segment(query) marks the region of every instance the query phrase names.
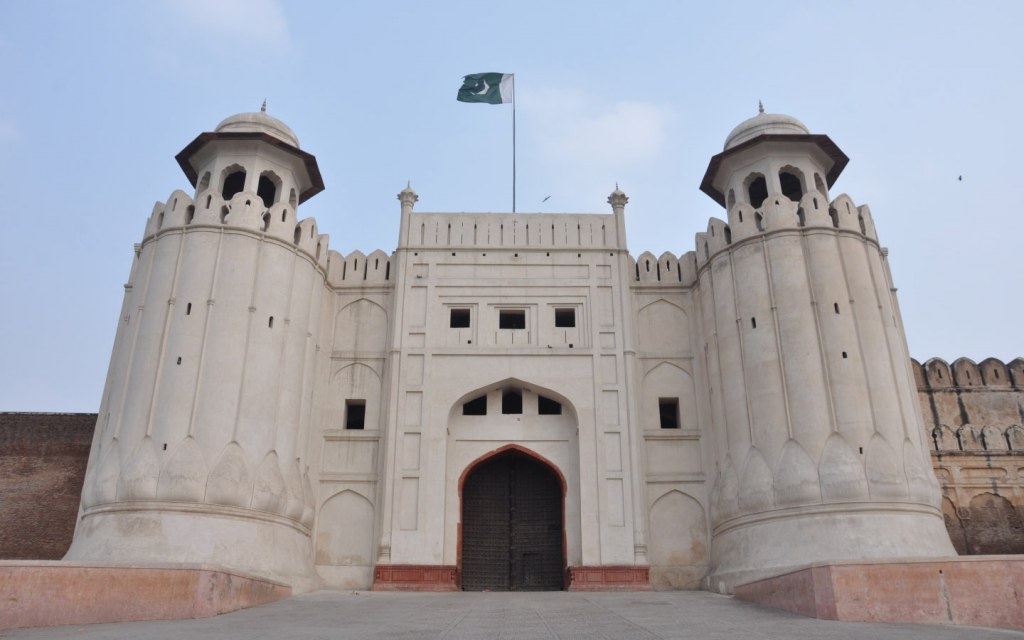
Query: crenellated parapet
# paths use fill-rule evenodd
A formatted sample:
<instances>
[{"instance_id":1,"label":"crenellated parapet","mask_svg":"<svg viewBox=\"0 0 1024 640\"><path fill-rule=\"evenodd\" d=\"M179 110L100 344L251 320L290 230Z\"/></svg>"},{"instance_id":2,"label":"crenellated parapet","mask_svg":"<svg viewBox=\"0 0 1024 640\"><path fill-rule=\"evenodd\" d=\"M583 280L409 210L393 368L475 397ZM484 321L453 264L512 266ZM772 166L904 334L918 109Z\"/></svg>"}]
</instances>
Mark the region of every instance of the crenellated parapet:
<instances>
[{"instance_id":1,"label":"crenellated parapet","mask_svg":"<svg viewBox=\"0 0 1024 640\"><path fill-rule=\"evenodd\" d=\"M697 270L701 269L721 253L733 247L740 246L757 238L764 238L779 232L792 232L796 230L821 232L829 230L862 238L877 246L878 240L870 209L867 205L857 206L848 195L842 194L829 203L821 192L813 191L795 201L785 197L769 198L757 208L742 202L734 203L728 212L728 223L716 217L710 218L705 232L697 233L695 237Z\"/></svg>"},{"instance_id":2,"label":"crenellated parapet","mask_svg":"<svg viewBox=\"0 0 1024 640\"><path fill-rule=\"evenodd\" d=\"M696 254L692 250L678 257L670 252L663 253L660 257L655 257L651 252L645 252L635 259L629 255L630 280L633 286L659 286L690 287L696 283Z\"/></svg>"},{"instance_id":3,"label":"crenellated parapet","mask_svg":"<svg viewBox=\"0 0 1024 640\"><path fill-rule=\"evenodd\" d=\"M977 363L968 358L958 358L951 364L940 358L932 358L922 364L915 360L911 361L922 411L925 418L925 431L933 451L942 453L957 452L979 452L1024 451L1024 358L1017 358L1007 363L995 358L988 358Z\"/></svg>"},{"instance_id":4,"label":"crenellated parapet","mask_svg":"<svg viewBox=\"0 0 1024 640\"><path fill-rule=\"evenodd\" d=\"M615 249L624 246L624 239L619 238L615 217L607 214L576 214L572 215L473 213L412 213L410 208L407 236L402 238L402 245L412 248L455 247L480 248L565 249L571 250L590 249Z\"/></svg>"},{"instance_id":5,"label":"crenellated parapet","mask_svg":"<svg viewBox=\"0 0 1024 640\"><path fill-rule=\"evenodd\" d=\"M359 251L353 251L346 256L332 250L329 256L328 283L331 287L338 288L389 287L393 286L393 257L380 250L375 250L367 256Z\"/></svg>"},{"instance_id":6,"label":"crenellated parapet","mask_svg":"<svg viewBox=\"0 0 1024 640\"><path fill-rule=\"evenodd\" d=\"M329 235L318 233L315 218L297 219L297 210L287 203L279 202L267 206L255 192L241 191L226 200L212 188L198 193L195 200L182 190L176 190L163 202L155 203L145 228L142 244L146 244L170 233L224 231L248 233L259 239L270 240L303 254L322 270L326 271Z\"/></svg>"}]
</instances>

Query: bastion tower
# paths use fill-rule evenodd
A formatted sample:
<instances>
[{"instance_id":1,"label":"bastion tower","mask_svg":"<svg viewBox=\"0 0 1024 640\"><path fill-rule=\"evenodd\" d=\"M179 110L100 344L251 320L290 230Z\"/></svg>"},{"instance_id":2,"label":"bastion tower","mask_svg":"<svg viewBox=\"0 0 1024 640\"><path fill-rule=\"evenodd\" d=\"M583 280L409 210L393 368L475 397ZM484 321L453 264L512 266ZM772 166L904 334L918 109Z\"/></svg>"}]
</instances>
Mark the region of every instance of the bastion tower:
<instances>
[{"instance_id":1,"label":"bastion tower","mask_svg":"<svg viewBox=\"0 0 1024 640\"><path fill-rule=\"evenodd\" d=\"M236 115L191 142L176 158L195 189L194 197L178 190L153 208L131 269L83 490L80 522L66 560L129 563L211 563L285 581L302 589L313 574L310 536L315 509L305 454L311 416L311 381L325 289L327 237L319 235L312 219L298 221L298 205L324 189L315 157L301 150L295 134L283 123L267 114L263 111Z\"/></svg>"},{"instance_id":2,"label":"bastion tower","mask_svg":"<svg viewBox=\"0 0 1024 640\"><path fill-rule=\"evenodd\" d=\"M712 158L700 188L727 210L728 223L713 218L696 240L698 301L717 474L711 492L712 571L707 586L718 591L791 567L821 561L954 555L939 509L939 490L930 466L905 336L886 259L887 251L879 245L869 209L842 195L829 203L828 191L848 159L826 135L813 135L795 118L762 112L732 130L721 153Z\"/></svg>"}]
</instances>

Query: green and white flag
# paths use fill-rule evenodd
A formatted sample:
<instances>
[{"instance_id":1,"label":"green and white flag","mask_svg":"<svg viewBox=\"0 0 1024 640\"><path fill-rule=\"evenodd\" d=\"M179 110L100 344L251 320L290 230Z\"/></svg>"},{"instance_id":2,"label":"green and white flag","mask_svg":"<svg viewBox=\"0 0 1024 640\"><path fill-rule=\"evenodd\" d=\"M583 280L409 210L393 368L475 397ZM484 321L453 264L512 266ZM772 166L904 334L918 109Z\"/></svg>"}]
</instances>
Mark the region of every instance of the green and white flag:
<instances>
[{"instance_id":1,"label":"green and white flag","mask_svg":"<svg viewBox=\"0 0 1024 640\"><path fill-rule=\"evenodd\" d=\"M457 95L457 100L469 103L478 103L499 104L513 102L513 74L491 73L480 73L464 76L464 82Z\"/></svg>"}]
</instances>

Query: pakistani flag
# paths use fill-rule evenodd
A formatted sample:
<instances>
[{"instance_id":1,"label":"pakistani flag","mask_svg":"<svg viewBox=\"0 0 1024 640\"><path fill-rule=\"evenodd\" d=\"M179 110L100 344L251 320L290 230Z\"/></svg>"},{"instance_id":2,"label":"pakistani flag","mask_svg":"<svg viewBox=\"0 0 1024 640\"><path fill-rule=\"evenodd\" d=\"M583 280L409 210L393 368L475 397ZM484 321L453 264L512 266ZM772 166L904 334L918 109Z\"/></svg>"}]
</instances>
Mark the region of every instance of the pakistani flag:
<instances>
[{"instance_id":1,"label":"pakistani flag","mask_svg":"<svg viewBox=\"0 0 1024 640\"><path fill-rule=\"evenodd\" d=\"M513 74L491 73L481 73L464 76L464 82L457 95L457 100L469 103L478 103L499 104L513 102Z\"/></svg>"}]
</instances>

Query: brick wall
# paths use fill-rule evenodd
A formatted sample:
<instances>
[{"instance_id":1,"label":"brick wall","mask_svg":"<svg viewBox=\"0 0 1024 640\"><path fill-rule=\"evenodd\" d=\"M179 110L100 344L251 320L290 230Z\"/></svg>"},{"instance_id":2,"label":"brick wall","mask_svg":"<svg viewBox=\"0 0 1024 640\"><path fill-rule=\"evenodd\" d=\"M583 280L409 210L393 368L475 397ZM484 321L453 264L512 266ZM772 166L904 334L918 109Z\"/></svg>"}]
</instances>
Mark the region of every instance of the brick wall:
<instances>
[{"instance_id":1,"label":"brick wall","mask_svg":"<svg viewBox=\"0 0 1024 640\"><path fill-rule=\"evenodd\" d=\"M87 462L97 415L82 413L0 413L0 559L60 559L68 549L73 535Z\"/></svg>"},{"instance_id":2,"label":"brick wall","mask_svg":"<svg viewBox=\"0 0 1024 640\"><path fill-rule=\"evenodd\" d=\"M952 542L960 554L1024 554L1024 387L1024 360L1017 359L1007 363L991 358L978 363L962 358L949 364L938 358L924 363L912 362L918 388L918 396L925 422L925 438L932 446L932 463L943 493L942 510Z\"/></svg>"}]
</instances>

